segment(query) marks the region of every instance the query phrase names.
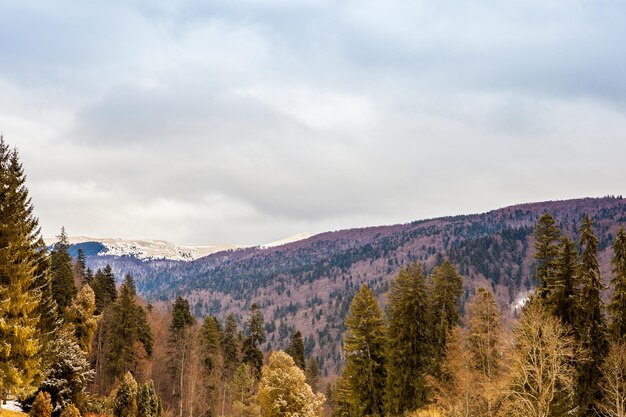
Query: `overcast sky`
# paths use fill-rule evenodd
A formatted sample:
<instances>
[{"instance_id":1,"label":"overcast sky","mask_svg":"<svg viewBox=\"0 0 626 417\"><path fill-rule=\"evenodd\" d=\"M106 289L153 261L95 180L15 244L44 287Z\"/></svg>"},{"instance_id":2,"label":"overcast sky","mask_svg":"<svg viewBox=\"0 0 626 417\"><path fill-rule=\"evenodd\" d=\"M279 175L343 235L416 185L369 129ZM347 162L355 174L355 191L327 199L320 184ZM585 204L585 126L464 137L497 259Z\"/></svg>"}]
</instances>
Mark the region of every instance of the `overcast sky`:
<instances>
[{"instance_id":1,"label":"overcast sky","mask_svg":"<svg viewBox=\"0 0 626 417\"><path fill-rule=\"evenodd\" d=\"M181 243L263 243L301 232L313 233L350 227L396 223L444 215L481 212L515 203L626 193L626 2L618 0L563 1L527 0L446 1L202 0L15 1L0 0L0 129L9 143L18 147L28 176L28 184L45 236L55 235L63 224L71 235L165 239Z\"/></svg>"}]
</instances>

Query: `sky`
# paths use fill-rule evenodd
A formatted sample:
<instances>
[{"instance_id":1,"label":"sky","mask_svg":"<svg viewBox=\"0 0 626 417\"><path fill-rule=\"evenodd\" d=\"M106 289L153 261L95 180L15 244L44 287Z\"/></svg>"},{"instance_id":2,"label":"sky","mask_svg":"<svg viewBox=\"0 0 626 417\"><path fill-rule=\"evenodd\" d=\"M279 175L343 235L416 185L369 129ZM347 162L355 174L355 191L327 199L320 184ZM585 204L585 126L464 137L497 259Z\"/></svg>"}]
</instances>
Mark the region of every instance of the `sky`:
<instances>
[{"instance_id":1,"label":"sky","mask_svg":"<svg viewBox=\"0 0 626 417\"><path fill-rule=\"evenodd\" d=\"M626 2L617 0L507 0L457 1L196 0L20 1L0 0L0 130L9 144L18 148L28 177L27 183L45 236L57 235L62 225L73 236L161 239L190 244L258 244L297 234L403 222L446 215L482 212L517 203L625 193L626 181Z\"/></svg>"}]
</instances>

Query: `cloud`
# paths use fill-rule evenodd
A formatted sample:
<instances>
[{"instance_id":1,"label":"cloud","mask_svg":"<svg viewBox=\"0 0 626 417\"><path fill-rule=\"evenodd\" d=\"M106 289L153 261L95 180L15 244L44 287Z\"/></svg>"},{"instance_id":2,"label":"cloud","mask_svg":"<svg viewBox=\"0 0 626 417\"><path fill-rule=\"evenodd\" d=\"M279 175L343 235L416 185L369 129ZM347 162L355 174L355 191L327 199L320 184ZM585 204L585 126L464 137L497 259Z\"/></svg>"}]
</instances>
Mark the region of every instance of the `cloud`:
<instances>
[{"instance_id":1,"label":"cloud","mask_svg":"<svg viewBox=\"0 0 626 417\"><path fill-rule=\"evenodd\" d=\"M626 82L620 70L625 66L626 9L617 2L568 2L510 1L464 2L227 0L208 2L189 0L165 1L134 0L77 4L70 2L1 4L0 9L0 55L6 64L0 66L0 129L21 151L37 211L47 235L54 235L63 223L72 234L157 238L189 243L235 242L250 243L269 241L299 232L407 221L425 217L480 211L524 201L622 193L624 143Z\"/></svg>"}]
</instances>

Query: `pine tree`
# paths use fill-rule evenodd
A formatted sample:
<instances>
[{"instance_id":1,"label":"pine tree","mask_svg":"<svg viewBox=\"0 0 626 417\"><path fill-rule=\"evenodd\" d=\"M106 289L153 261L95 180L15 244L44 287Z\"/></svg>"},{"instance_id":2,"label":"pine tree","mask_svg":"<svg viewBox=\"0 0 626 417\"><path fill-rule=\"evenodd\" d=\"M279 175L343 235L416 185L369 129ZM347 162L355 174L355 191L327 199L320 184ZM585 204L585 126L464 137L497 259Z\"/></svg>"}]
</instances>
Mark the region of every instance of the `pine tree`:
<instances>
[{"instance_id":1,"label":"pine tree","mask_svg":"<svg viewBox=\"0 0 626 417\"><path fill-rule=\"evenodd\" d=\"M205 368L206 374L209 375L217 368L219 362L220 346L220 333L217 320L214 317L206 316L200 330L200 335L201 357L202 362Z\"/></svg>"},{"instance_id":2,"label":"pine tree","mask_svg":"<svg viewBox=\"0 0 626 417\"><path fill-rule=\"evenodd\" d=\"M41 259L40 232L37 219L33 215L33 208L25 183L25 176L16 151L10 151L0 135L0 220L0 297L0 392L29 393L36 387L36 378L41 371L40 346L38 335L39 318L37 309L41 300L41 292L35 287Z\"/></svg>"},{"instance_id":3,"label":"pine tree","mask_svg":"<svg viewBox=\"0 0 626 417\"><path fill-rule=\"evenodd\" d=\"M230 379L239 364L239 350L236 338L237 334L237 325L234 317L232 313L227 316L224 328L224 331L221 345L224 359L224 366L223 375L226 380Z\"/></svg>"},{"instance_id":4,"label":"pine tree","mask_svg":"<svg viewBox=\"0 0 626 417\"><path fill-rule=\"evenodd\" d=\"M258 406L253 402L254 398L254 388L256 377L254 374L254 370L246 363L242 363L236 370L231 380L228 384L229 391L233 400L233 408L236 415L244 417L258 415Z\"/></svg>"},{"instance_id":5,"label":"pine tree","mask_svg":"<svg viewBox=\"0 0 626 417\"><path fill-rule=\"evenodd\" d=\"M460 323L460 313L459 309L460 299L463 294L463 281L461 276L447 259L442 265L434 270L430 276L431 280L430 301L429 307L431 320L430 326L432 334L431 339L431 344L434 350L433 361L431 368L431 374L437 375L446 350L448 336L453 328Z\"/></svg>"},{"instance_id":6,"label":"pine tree","mask_svg":"<svg viewBox=\"0 0 626 417\"><path fill-rule=\"evenodd\" d=\"M305 365L304 342L300 331L296 331L292 336L290 343L285 352L291 356L298 367L303 370L305 369Z\"/></svg>"},{"instance_id":7,"label":"pine tree","mask_svg":"<svg viewBox=\"0 0 626 417\"><path fill-rule=\"evenodd\" d=\"M577 270L578 280L582 287L580 294L580 311L578 323L578 333L584 349L589 352L590 360L583 362L579 369L578 392L579 416L595 416L594 404L600 400L601 392L599 386L599 382L601 378L601 366L608 348L606 337L606 326L603 313L603 304L600 297L602 286L599 267L597 259L598 241L593 232L593 223L589 216L585 215L581 226L579 242L581 252Z\"/></svg>"},{"instance_id":8,"label":"pine tree","mask_svg":"<svg viewBox=\"0 0 626 417\"><path fill-rule=\"evenodd\" d=\"M399 416L405 412L415 410L426 402L426 387L424 377L428 368L431 348L426 283L421 266L416 262L406 269L402 269L391 285L387 295L389 316L387 338L385 407L388 415Z\"/></svg>"},{"instance_id":9,"label":"pine tree","mask_svg":"<svg viewBox=\"0 0 626 417\"><path fill-rule=\"evenodd\" d=\"M612 259L613 273L611 284L614 290L610 304L608 306L608 310L612 320L610 327L610 333L613 341L618 342L626 342L626 233L623 227L620 227L615 239L613 247L614 254Z\"/></svg>"},{"instance_id":10,"label":"pine tree","mask_svg":"<svg viewBox=\"0 0 626 417\"><path fill-rule=\"evenodd\" d=\"M545 299L549 297L551 282L554 278L556 267L556 260L558 253L558 246L561 234L559 229L552 215L548 213L544 213L539 219L535 231L535 248L536 252L534 256L536 261L536 277L538 285L537 291L541 298Z\"/></svg>"},{"instance_id":11,"label":"pine tree","mask_svg":"<svg viewBox=\"0 0 626 417\"><path fill-rule=\"evenodd\" d=\"M130 371L136 373L140 357L135 347L140 343L149 357L152 353L153 337L147 321L144 309L136 304L136 300L130 289L125 284L120 287L120 294L113 307L108 314L108 318L106 331L107 335L107 373L112 381Z\"/></svg>"},{"instance_id":12,"label":"pine tree","mask_svg":"<svg viewBox=\"0 0 626 417\"><path fill-rule=\"evenodd\" d=\"M558 255L556 261L556 266L555 277L549 289L549 295L546 302L547 311L560 318L562 322L570 327L575 326L575 319L577 315L578 301L578 291L576 283L576 264L577 254L574 245L567 236L564 236L561 241Z\"/></svg>"},{"instance_id":13,"label":"pine tree","mask_svg":"<svg viewBox=\"0 0 626 417\"><path fill-rule=\"evenodd\" d=\"M301 369L295 365L294 361L288 354L278 351L271 354L268 366L263 367L261 379L257 395L257 399L261 409L261 416L266 417L323 417L323 404L325 400L323 394L314 394L305 381L305 376Z\"/></svg>"},{"instance_id":14,"label":"pine tree","mask_svg":"<svg viewBox=\"0 0 626 417\"><path fill-rule=\"evenodd\" d=\"M81 348L87 353L91 352L92 341L97 325L97 321L94 315L96 307L95 304L95 296L93 291L89 285L85 284L81 289L76 297L70 306L66 311L66 323L70 326L73 333Z\"/></svg>"},{"instance_id":15,"label":"pine tree","mask_svg":"<svg viewBox=\"0 0 626 417\"><path fill-rule=\"evenodd\" d=\"M306 380L307 384L312 388L313 392L318 392L318 387L320 372L317 360L311 355L306 362L306 368L305 372Z\"/></svg>"},{"instance_id":16,"label":"pine tree","mask_svg":"<svg viewBox=\"0 0 626 417\"><path fill-rule=\"evenodd\" d=\"M132 275L130 274L126 274L124 278L124 283L134 297L135 296L137 295L137 290L135 281Z\"/></svg>"},{"instance_id":17,"label":"pine tree","mask_svg":"<svg viewBox=\"0 0 626 417\"><path fill-rule=\"evenodd\" d=\"M50 270L52 285L52 293L61 314L69 307L77 291L74 282L74 275L71 256L68 251L70 246L65 228L61 228L61 233L58 237L58 241L54 244L53 249L50 255Z\"/></svg>"},{"instance_id":18,"label":"pine tree","mask_svg":"<svg viewBox=\"0 0 626 417\"><path fill-rule=\"evenodd\" d=\"M109 264L102 270L98 269L92 281L92 288L94 292L96 301L96 313L100 313L104 311L104 309L115 301L117 294L115 279L115 277Z\"/></svg>"},{"instance_id":19,"label":"pine tree","mask_svg":"<svg viewBox=\"0 0 626 417\"><path fill-rule=\"evenodd\" d=\"M149 381L138 388L137 397L137 408L138 410L137 417L160 417L163 411L161 402L159 398L152 380Z\"/></svg>"},{"instance_id":20,"label":"pine tree","mask_svg":"<svg viewBox=\"0 0 626 417\"><path fill-rule=\"evenodd\" d=\"M243 346L243 361L251 366L256 377L259 378L262 366L263 366L263 354L260 349L260 345L265 342L264 322L263 317L257 304L253 304L251 308L252 312L251 316L247 323L246 329L247 333Z\"/></svg>"},{"instance_id":21,"label":"pine tree","mask_svg":"<svg viewBox=\"0 0 626 417\"><path fill-rule=\"evenodd\" d=\"M138 387L136 382L131 373L127 371L118 389L114 400L113 409L113 413L115 417L137 417L137 393Z\"/></svg>"},{"instance_id":22,"label":"pine tree","mask_svg":"<svg viewBox=\"0 0 626 417\"><path fill-rule=\"evenodd\" d=\"M344 348L346 361L344 371L344 379L348 390L351 409L351 415L365 415L374 417L384 415L383 406L386 374L385 369L385 331L382 313L375 298L373 293L367 285L363 285L354 297L350 306L349 312L345 320L346 328L344 339Z\"/></svg>"},{"instance_id":23,"label":"pine tree","mask_svg":"<svg viewBox=\"0 0 626 417\"><path fill-rule=\"evenodd\" d=\"M50 353L52 365L48 371L45 379L41 384L40 389L50 393L53 405L55 410L65 408L69 403L80 404L83 402L86 388L88 383L93 379L94 373L87 359L87 355L76 342L71 334L63 329L55 340L51 342Z\"/></svg>"}]
</instances>

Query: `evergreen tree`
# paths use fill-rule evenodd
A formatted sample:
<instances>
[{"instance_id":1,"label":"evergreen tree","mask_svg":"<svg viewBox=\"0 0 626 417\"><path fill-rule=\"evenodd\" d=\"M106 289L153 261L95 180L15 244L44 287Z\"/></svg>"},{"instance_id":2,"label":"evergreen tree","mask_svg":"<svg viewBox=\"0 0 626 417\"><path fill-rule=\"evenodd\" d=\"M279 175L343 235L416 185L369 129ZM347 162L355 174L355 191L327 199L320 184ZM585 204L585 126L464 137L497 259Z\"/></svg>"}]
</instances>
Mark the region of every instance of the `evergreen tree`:
<instances>
[{"instance_id":1,"label":"evergreen tree","mask_svg":"<svg viewBox=\"0 0 626 417\"><path fill-rule=\"evenodd\" d=\"M254 374L254 370L246 363L242 363L236 370L231 380L228 385L233 401L233 408L236 415L243 417L259 415L258 407L254 402L254 388L256 377Z\"/></svg>"},{"instance_id":2,"label":"evergreen tree","mask_svg":"<svg viewBox=\"0 0 626 417\"><path fill-rule=\"evenodd\" d=\"M25 176L16 151L10 151L0 135L0 220L0 297L0 392L7 391L17 394L32 392L36 385L36 378L41 371L40 344L38 336L39 318L37 309L41 300L41 293L35 286L40 271L41 261L40 232L37 219L33 215L33 208L25 183Z\"/></svg>"},{"instance_id":3,"label":"evergreen tree","mask_svg":"<svg viewBox=\"0 0 626 417\"><path fill-rule=\"evenodd\" d=\"M60 415L60 417L81 417L80 413L76 406L70 403L63 410Z\"/></svg>"},{"instance_id":4,"label":"evergreen tree","mask_svg":"<svg viewBox=\"0 0 626 417\"><path fill-rule=\"evenodd\" d=\"M415 410L426 402L426 387L424 378L429 364L429 356L431 350L430 341L426 282L420 265L416 262L407 268L403 268L393 281L387 294L389 316L387 338L385 407L388 415L399 416L405 412Z\"/></svg>"},{"instance_id":5,"label":"evergreen tree","mask_svg":"<svg viewBox=\"0 0 626 417\"><path fill-rule=\"evenodd\" d=\"M65 408L69 403L80 404L83 402L86 388L88 383L93 379L94 373L87 360L87 355L76 342L71 334L65 330L60 332L57 338L51 342L51 346L49 352L51 360L51 366L47 373L45 380L41 383L40 389L49 393L55 410L59 410Z\"/></svg>"},{"instance_id":6,"label":"evergreen tree","mask_svg":"<svg viewBox=\"0 0 626 417\"><path fill-rule=\"evenodd\" d=\"M304 342L300 331L296 331L292 336L290 343L285 352L291 356L298 367L303 370L305 369L305 365Z\"/></svg>"},{"instance_id":7,"label":"evergreen tree","mask_svg":"<svg viewBox=\"0 0 626 417\"><path fill-rule=\"evenodd\" d=\"M585 214L580 231L580 239L579 243L581 250L580 259L578 265L578 281L581 285L578 333L584 349L589 352L590 360L583 362L579 369L578 391L579 411L579 416L595 416L594 404L600 400L601 394L599 383L602 376L601 371L601 366L608 348L606 337L606 326L603 314L603 304L600 297L602 286L599 267L597 259L598 241L593 232L593 224L591 218Z\"/></svg>"},{"instance_id":8,"label":"evergreen tree","mask_svg":"<svg viewBox=\"0 0 626 417\"><path fill-rule=\"evenodd\" d=\"M454 327L460 323L460 314L459 307L460 299L463 294L463 282L461 276L447 259L442 265L434 270L431 274L430 306L429 306L431 321L430 326L432 334L431 338L431 342L434 352L431 373L437 375L446 350L448 336Z\"/></svg>"},{"instance_id":9,"label":"evergreen tree","mask_svg":"<svg viewBox=\"0 0 626 417\"><path fill-rule=\"evenodd\" d=\"M618 342L626 342L626 233L623 227L620 227L615 239L613 247L614 254L612 259L613 275L611 282L614 292L608 308L612 321L610 327L610 331L613 341Z\"/></svg>"},{"instance_id":10,"label":"evergreen tree","mask_svg":"<svg viewBox=\"0 0 626 417\"><path fill-rule=\"evenodd\" d=\"M538 285L537 291L541 298L545 299L549 297L549 292L556 270L556 261L561 233L552 215L548 213L544 213L539 219L535 231L535 248L536 252L534 256L536 261L536 277Z\"/></svg>"},{"instance_id":11,"label":"evergreen tree","mask_svg":"<svg viewBox=\"0 0 626 417\"><path fill-rule=\"evenodd\" d=\"M246 328L247 334L243 344L243 361L251 366L256 377L259 378L262 366L263 366L263 354L260 349L260 345L265 342L264 321L260 310L257 304L253 304L251 308L252 312L250 319L248 320Z\"/></svg>"},{"instance_id":12,"label":"evergreen tree","mask_svg":"<svg viewBox=\"0 0 626 417\"><path fill-rule=\"evenodd\" d=\"M116 393L113 406L113 413L115 417L136 417L138 409L137 404L137 393L138 387L136 382L131 373L127 371Z\"/></svg>"},{"instance_id":13,"label":"evergreen tree","mask_svg":"<svg viewBox=\"0 0 626 417\"><path fill-rule=\"evenodd\" d=\"M124 278L124 284L129 290L133 296L137 296L137 290L135 281L132 275L130 274L126 274Z\"/></svg>"},{"instance_id":14,"label":"evergreen tree","mask_svg":"<svg viewBox=\"0 0 626 417\"><path fill-rule=\"evenodd\" d=\"M383 405L386 373L385 368L385 331L382 313L375 298L373 293L367 285L363 285L354 297L350 306L349 312L345 320L346 328L344 339L344 348L346 361L344 371L344 377L351 409L351 415L358 416L384 416Z\"/></svg>"},{"instance_id":15,"label":"evergreen tree","mask_svg":"<svg viewBox=\"0 0 626 417\"><path fill-rule=\"evenodd\" d=\"M577 254L574 245L567 236L564 236L561 241L558 255L556 261L556 268L555 277L549 289L549 295L546 302L547 311L560 318L563 323L572 328L575 324L575 319L577 315L578 302L578 291L576 283L576 264Z\"/></svg>"},{"instance_id":16,"label":"evergreen tree","mask_svg":"<svg viewBox=\"0 0 626 417\"><path fill-rule=\"evenodd\" d=\"M220 344L220 333L217 320L214 317L206 316L200 330L200 335L201 357L202 362L205 368L206 374L209 375L217 368L219 362Z\"/></svg>"},{"instance_id":17,"label":"evergreen tree","mask_svg":"<svg viewBox=\"0 0 626 417\"><path fill-rule=\"evenodd\" d=\"M97 325L97 321L94 315L96 307L95 304L95 296L93 291L89 285L85 284L81 289L76 297L70 306L66 311L66 322L71 328L73 333L81 348L87 353L91 352L92 341Z\"/></svg>"},{"instance_id":18,"label":"evergreen tree","mask_svg":"<svg viewBox=\"0 0 626 417\"><path fill-rule=\"evenodd\" d=\"M74 282L74 275L71 256L69 250L70 245L64 228L62 228L58 240L54 245L50 255L50 270L52 286L52 293L61 314L70 306L73 298L77 292Z\"/></svg>"},{"instance_id":19,"label":"evergreen tree","mask_svg":"<svg viewBox=\"0 0 626 417\"><path fill-rule=\"evenodd\" d=\"M152 380L151 380L138 388L137 399L137 406L138 410L137 417L160 417L163 411L161 403Z\"/></svg>"},{"instance_id":20,"label":"evergreen tree","mask_svg":"<svg viewBox=\"0 0 626 417\"><path fill-rule=\"evenodd\" d=\"M115 279L115 277L109 264L102 270L98 269L92 281L93 283L92 288L94 292L96 301L96 313L100 313L104 311L104 309L115 301L117 294Z\"/></svg>"},{"instance_id":21,"label":"evergreen tree","mask_svg":"<svg viewBox=\"0 0 626 417\"><path fill-rule=\"evenodd\" d=\"M306 381L313 391L314 392L318 392L318 387L320 372L317 360L311 355L306 362L306 369L305 371Z\"/></svg>"},{"instance_id":22,"label":"evergreen tree","mask_svg":"<svg viewBox=\"0 0 626 417\"><path fill-rule=\"evenodd\" d=\"M232 313L227 316L224 328L224 331L221 346L222 344L222 351L224 359L224 366L223 375L226 380L230 379L239 364L239 351L236 338L237 336L237 325L234 317Z\"/></svg>"},{"instance_id":23,"label":"evergreen tree","mask_svg":"<svg viewBox=\"0 0 626 417\"><path fill-rule=\"evenodd\" d=\"M144 309L136 304L135 298L131 291L126 285L121 285L120 294L108 316L107 329L107 373L112 381L128 372L136 373L140 357L136 349L137 343L141 344L149 357L152 353L153 339L151 331L147 322Z\"/></svg>"}]
</instances>

